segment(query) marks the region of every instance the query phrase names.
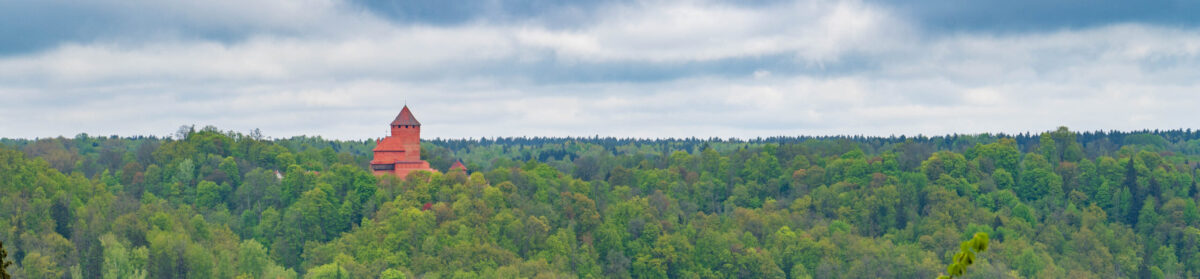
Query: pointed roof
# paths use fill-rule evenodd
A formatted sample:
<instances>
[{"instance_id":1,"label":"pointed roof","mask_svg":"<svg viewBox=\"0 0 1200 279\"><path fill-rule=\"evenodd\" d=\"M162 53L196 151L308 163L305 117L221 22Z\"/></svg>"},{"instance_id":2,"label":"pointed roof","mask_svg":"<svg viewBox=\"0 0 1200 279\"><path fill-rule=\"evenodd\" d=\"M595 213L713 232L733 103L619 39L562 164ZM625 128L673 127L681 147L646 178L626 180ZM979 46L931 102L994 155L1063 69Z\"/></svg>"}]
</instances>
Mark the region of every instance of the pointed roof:
<instances>
[{"instance_id":1,"label":"pointed roof","mask_svg":"<svg viewBox=\"0 0 1200 279\"><path fill-rule=\"evenodd\" d=\"M468 170L467 169L460 160L458 160L448 169L452 171L458 169L460 169L464 171Z\"/></svg>"},{"instance_id":2,"label":"pointed roof","mask_svg":"<svg viewBox=\"0 0 1200 279\"><path fill-rule=\"evenodd\" d=\"M421 125L419 121L415 118L407 106L405 105L400 113L390 125L394 126L398 125L402 125L419 126Z\"/></svg>"}]
</instances>

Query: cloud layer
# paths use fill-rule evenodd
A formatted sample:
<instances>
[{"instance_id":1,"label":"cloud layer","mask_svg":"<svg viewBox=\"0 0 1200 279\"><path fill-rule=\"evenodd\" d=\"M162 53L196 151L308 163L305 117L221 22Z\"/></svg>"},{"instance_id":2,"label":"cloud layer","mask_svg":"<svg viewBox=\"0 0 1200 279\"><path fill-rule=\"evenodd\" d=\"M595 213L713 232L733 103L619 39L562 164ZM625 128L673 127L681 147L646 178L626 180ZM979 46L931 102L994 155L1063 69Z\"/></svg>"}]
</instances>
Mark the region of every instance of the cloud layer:
<instances>
[{"instance_id":1,"label":"cloud layer","mask_svg":"<svg viewBox=\"0 0 1200 279\"><path fill-rule=\"evenodd\" d=\"M388 122L406 101L426 126L425 137L543 136L728 137L849 134L879 135L1041 131L1064 125L1083 130L1192 127L1192 115L1200 100L1200 29L1185 19L1172 19L1171 12L1133 11L1104 18L1088 13L1074 21L1032 20L1023 25L979 21L957 28L938 25L940 4L913 7L881 2L847 1L801 1L725 2L684 0L587 2L571 6L549 2L495 2L477 7L420 2L260 1L248 6L241 2L99 1L82 5L56 2L0 3L0 13L41 12L65 17L60 27L0 30L22 38L0 53L0 133L0 137L41 137L76 134L166 135L182 124L210 125L242 131L260 127L269 136L318 135L330 138L359 139L382 136ZM421 14L422 9L447 13Z\"/></svg>"}]
</instances>

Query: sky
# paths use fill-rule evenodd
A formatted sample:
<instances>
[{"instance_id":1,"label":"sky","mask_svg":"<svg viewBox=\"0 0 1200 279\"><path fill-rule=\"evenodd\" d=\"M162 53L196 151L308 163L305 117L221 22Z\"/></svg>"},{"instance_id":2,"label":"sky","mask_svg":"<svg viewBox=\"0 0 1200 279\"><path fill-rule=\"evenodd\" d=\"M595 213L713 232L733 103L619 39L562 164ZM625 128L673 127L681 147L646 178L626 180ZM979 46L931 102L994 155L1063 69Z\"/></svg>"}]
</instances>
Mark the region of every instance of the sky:
<instances>
[{"instance_id":1,"label":"sky","mask_svg":"<svg viewBox=\"0 0 1200 279\"><path fill-rule=\"evenodd\" d=\"M329 0L193 1L171 0L0 0L0 138L38 138L75 135L170 136L182 125L209 126L245 133L257 128L273 139L304 135L357 140L386 136L388 124L406 103L423 125L423 138L473 138L502 136L737 137L828 135L922 135L1039 132L1065 125L1076 131L1200 128L1200 1L1025 0L787 1L485 0L349 1Z\"/></svg>"}]
</instances>

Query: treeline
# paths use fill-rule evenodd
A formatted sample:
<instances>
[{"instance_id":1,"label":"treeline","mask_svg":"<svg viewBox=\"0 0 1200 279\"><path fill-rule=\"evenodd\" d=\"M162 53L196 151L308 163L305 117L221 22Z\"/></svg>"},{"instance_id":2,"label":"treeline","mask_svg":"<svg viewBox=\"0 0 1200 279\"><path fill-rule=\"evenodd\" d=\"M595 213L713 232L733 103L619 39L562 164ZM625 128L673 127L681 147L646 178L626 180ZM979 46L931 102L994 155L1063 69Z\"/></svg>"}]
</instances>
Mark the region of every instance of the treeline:
<instances>
[{"instance_id":1,"label":"treeline","mask_svg":"<svg viewBox=\"0 0 1200 279\"><path fill-rule=\"evenodd\" d=\"M467 164L469 172L417 173L405 180L371 175L366 168L375 141L339 141L310 137L269 140L256 131L248 134L186 127L172 137L90 137L0 140L0 239L14 264L7 271L21 278L621 278L933 278L946 271L961 243L981 231L991 236L990 249L973 264L967 278L1041 277L1046 278L1188 278L1200 276L1200 214L1196 181L1200 133L1189 130L1075 133L1064 128L1035 135L958 135L931 137L782 137L745 140L727 139L503 138L468 140L428 140L421 145L424 157L443 172L457 159Z\"/></svg>"},{"instance_id":2,"label":"treeline","mask_svg":"<svg viewBox=\"0 0 1200 279\"><path fill-rule=\"evenodd\" d=\"M1001 138L1011 138L1023 147L1037 146L1042 134L1034 134L1026 132L1012 135L1003 133L995 134L930 136L920 135L910 137L905 135L884 137L850 136L789 136L759 137L750 139L728 138L666 138L662 139L599 137L500 137L472 139L446 139L436 138L428 141L438 146L455 150L481 146L499 145L506 146L539 146L577 142L597 145L613 152L618 146L641 145L652 145L670 149L691 150L713 143L778 144L793 144L816 141L844 141L876 147L881 147L908 142L929 145L939 149L963 150L981 142L993 142ZM1163 147L1168 144L1200 139L1200 130L1193 131L1191 128L1171 130L1111 131L1098 131L1076 132L1078 141L1085 146L1096 146L1094 151L1113 148L1113 144L1151 144Z\"/></svg>"}]
</instances>

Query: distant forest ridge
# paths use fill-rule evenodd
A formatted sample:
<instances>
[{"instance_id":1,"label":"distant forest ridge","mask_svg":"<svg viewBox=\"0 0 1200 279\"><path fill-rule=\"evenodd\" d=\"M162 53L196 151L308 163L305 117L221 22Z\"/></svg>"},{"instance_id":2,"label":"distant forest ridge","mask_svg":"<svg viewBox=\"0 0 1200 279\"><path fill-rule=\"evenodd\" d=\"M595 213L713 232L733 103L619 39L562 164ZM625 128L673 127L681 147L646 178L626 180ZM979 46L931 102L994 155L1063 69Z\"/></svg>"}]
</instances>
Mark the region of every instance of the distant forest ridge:
<instances>
[{"instance_id":1,"label":"distant forest ridge","mask_svg":"<svg viewBox=\"0 0 1200 279\"><path fill-rule=\"evenodd\" d=\"M856 143L872 147L885 147L907 142L930 145L934 150L948 150L963 151L975 145L995 142L1002 138L1010 138L1016 141L1022 152L1029 152L1036 147L1042 134L1068 132L1074 134L1076 141L1083 145L1085 153L1092 157L1100 156L1123 145L1151 145L1167 151L1183 152L1189 154L1200 154L1200 131L1189 128L1168 130L1148 129L1129 131L1112 130L1106 131L1071 131L1066 127L1061 127L1057 130L1038 133L1027 132L1014 134L998 133L898 136L829 135L823 136L781 136L746 138L728 137L690 138L648 138L599 136L583 137L516 137L444 138L422 139L422 142L454 150L463 149L473 146L488 146L492 145L535 146L573 143L598 145L610 151L626 145L640 145L659 146L666 150L698 150L709 145L734 146L749 144L792 144L810 142ZM207 126L200 130L218 132L234 139L248 137L260 140L270 140L298 146L308 143L325 142L336 152L341 152L352 146L363 145L374 146L374 139L358 140L343 140L325 139L319 136L298 136L274 139L262 136L257 129L248 134L232 131L223 131L213 126ZM158 141L184 138L190 133L196 131L194 126L184 125L176 135L167 137L149 136L95 136L84 133L76 135L74 139L89 138ZM0 144L12 146L23 146L39 139L0 138ZM864 152L871 154L888 149L864 148Z\"/></svg>"},{"instance_id":2,"label":"distant forest ridge","mask_svg":"<svg viewBox=\"0 0 1200 279\"><path fill-rule=\"evenodd\" d=\"M461 160L471 169L490 169L499 161L503 166L513 161L529 161L573 163L582 157L596 157L603 153L611 155L633 155L647 159L666 158L671 152L680 151L696 154L708 147L720 152L730 152L772 145L785 145L789 148L799 148L821 156L836 156L856 149L868 155L877 155L890 151L914 155L905 163L919 164L920 154L926 156L937 151L965 152L976 145L996 143L1001 139L1012 139L1021 153L1035 152L1043 138L1080 143L1076 146L1060 145L1060 149L1077 148L1081 158L1095 159L1101 156L1113 156L1125 146L1147 147L1152 151L1193 155L1200 155L1200 130L1190 129L1119 131L1072 131L1067 127L1060 127L1052 132L1010 134L1000 133L900 136L879 137L869 136L782 136L746 139L732 138L666 138L660 139L604 137L499 137L471 139L422 139L422 155L435 169L446 170L455 160ZM99 153L109 149L107 157L118 157L127 150L138 149L142 157L150 156L149 152L162 143L187 138L196 133L220 135L234 142L248 139L271 142L294 152L322 152L328 156L345 153L352 156L343 159L354 162L366 168L376 140L345 140L325 139L319 136L297 136L275 139L263 136L258 129L245 133L221 130L211 125L199 129L185 124L174 135L166 137L148 136L91 136L83 132L72 138L14 139L0 137L0 144L25 150L27 155L38 156L45 155L30 146L39 141L57 140L68 146L86 144L92 147L79 150L80 154ZM100 168L83 168L84 174L89 177L98 173ZM566 166L559 166L560 170L570 172ZM68 173L69 168L59 168Z\"/></svg>"},{"instance_id":3,"label":"distant forest ridge","mask_svg":"<svg viewBox=\"0 0 1200 279\"><path fill-rule=\"evenodd\" d=\"M700 138L696 137L677 138L673 137L653 138L598 136L566 137L518 136L514 137L442 138L423 139L423 141L449 145L480 144L484 145L495 144L507 145L512 144L521 145L575 142L613 146L629 144L674 143L752 143L756 144L771 143L779 144L809 141L844 140L855 142L892 144L910 141L921 143L931 143L948 146L955 146L962 141L992 141L1002 138L1012 138L1021 146L1037 142L1041 134L1056 131L1047 131L1040 133L1027 132L1014 134L996 133L930 135L920 134L916 135L866 136L862 135L780 136L746 138L732 137L725 138L717 137ZM1116 130L1072 131L1080 142L1085 144L1102 139L1119 145L1124 143L1125 138L1132 136L1133 144L1162 144L1200 139L1200 130L1186 128L1164 130L1160 129L1147 129L1127 131ZM77 134L74 138L86 137L115 138L134 140L145 139L155 140L176 139L186 137L187 128L195 132L194 126L183 125L176 135L164 137L150 135L122 136L115 135L103 136L90 135L86 133ZM19 145L39 138L31 139L0 137L0 144ZM294 136L275 140L288 141L326 140L319 136ZM254 137L260 132L256 129L248 134L232 131L221 131L229 136L246 137ZM1149 138L1142 135L1154 135L1160 137L1167 142L1140 142ZM337 142L373 142L375 139L357 140L331 140ZM218 127L208 126L202 130L220 131ZM272 139L258 134L258 139ZM1070 128L1061 126L1058 131Z\"/></svg>"}]
</instances>

